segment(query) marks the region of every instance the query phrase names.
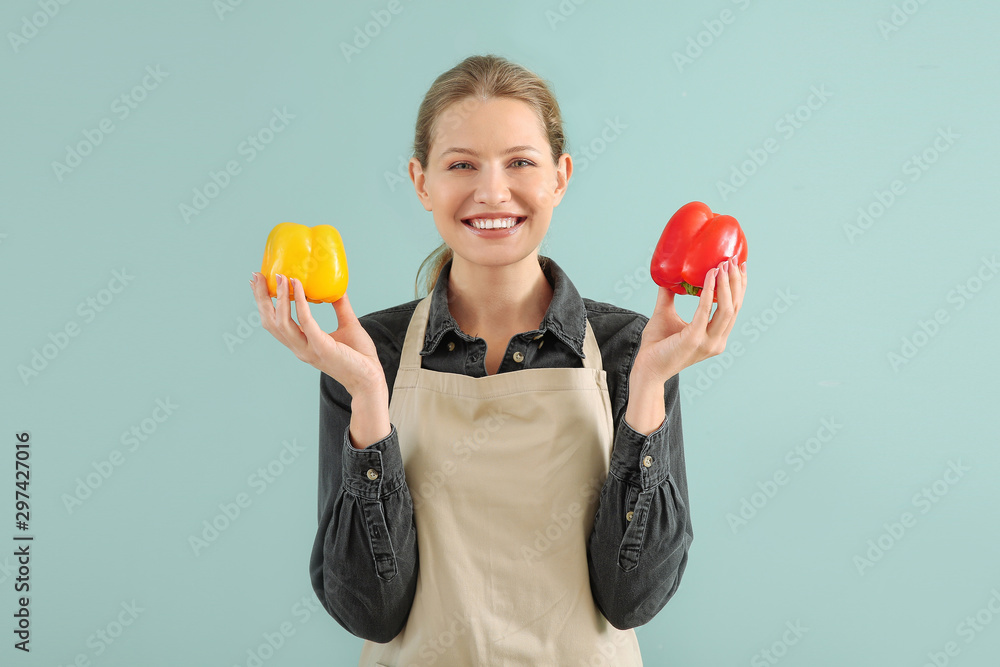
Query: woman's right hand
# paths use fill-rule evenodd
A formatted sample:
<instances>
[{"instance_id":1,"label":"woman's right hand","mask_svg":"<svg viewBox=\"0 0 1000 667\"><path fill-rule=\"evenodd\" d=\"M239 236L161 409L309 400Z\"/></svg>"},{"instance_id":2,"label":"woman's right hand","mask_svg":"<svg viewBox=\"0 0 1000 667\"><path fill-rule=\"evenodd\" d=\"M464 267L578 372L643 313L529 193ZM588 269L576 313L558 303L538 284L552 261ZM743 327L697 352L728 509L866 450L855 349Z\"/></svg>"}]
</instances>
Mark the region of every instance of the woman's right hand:
<instances>
[{"instance_id":1,"label":"woman's right hand","mask_svg":"<svg viewBox=\"0 0 1000 667\"><path fill-rule=\"evenodd\" d=\"M296 313L301 325L292 320L288 291L289 279L282 275L277 275L277 308L273 306L265 278L258 272L252 272L252 288L257 304L263 328L293 352L297 358L308 363L341 383L353 397L373 392L387 391L385 377L374 343L355 315L346 293L342 298L332 304L337 314L338 329L328 334L321 329L313 318L300 281L291 279L296 306Z\"/></svg>"}]
</instances>

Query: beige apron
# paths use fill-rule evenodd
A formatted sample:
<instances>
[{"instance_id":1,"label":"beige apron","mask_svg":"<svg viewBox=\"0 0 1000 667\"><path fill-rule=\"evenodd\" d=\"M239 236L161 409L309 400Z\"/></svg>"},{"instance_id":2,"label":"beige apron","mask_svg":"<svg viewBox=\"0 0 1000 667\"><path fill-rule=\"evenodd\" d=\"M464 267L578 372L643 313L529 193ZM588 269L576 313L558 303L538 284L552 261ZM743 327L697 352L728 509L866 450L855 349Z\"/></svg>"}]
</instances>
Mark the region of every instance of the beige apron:
<instances>
[{"instance_id":1,"label":"beige apron","mask_svg":"<svg viewBox=\"0 0 1000 667\"><path fill-rule=\"evenodd\" d=\"M456 666L642 666L636 632L616 630L595 606L589 582L586 543L593 525L600 491L608 474L613 438L611 404L598 345L588 320L586 327L584 368L534 368L479 377L421 369L421 358L431 296L420 301L408 325L389 408L390 418L397 428L407 484L413 499L419 554L415 597L405 628L387 644L364 641L360 667Z\"/></svg>"}]
</instances>

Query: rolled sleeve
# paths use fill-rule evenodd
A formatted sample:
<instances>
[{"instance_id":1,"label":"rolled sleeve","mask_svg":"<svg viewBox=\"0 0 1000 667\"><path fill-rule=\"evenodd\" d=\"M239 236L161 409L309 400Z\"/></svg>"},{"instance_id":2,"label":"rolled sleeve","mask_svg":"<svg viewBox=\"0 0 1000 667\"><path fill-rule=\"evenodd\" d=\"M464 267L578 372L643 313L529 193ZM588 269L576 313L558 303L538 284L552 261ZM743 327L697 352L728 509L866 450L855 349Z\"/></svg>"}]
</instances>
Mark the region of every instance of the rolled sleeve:
<instances>
[{"instance_id":1,"label":"rolled sleeve","mask_svg":"<svg viewBox=\"0 0 1000 667\"><path fill-rule=\"evenodd\" d=\"M342 477L345 490L366 499L381 499L397 491L400 486L405 484L405 475L395 423L391 425L391 430L389 435L363 449L356 448L350 443L349 426L344 430L343 439Z\"/></svg>"},{"instance_id":2,"label":"rolled sleeve","mask_svg":"<svg viewBox=\"0 0 1000 667\"><path fill-rule=\"evenodd\" d=\"M418 565L417 540L412 500L406 483L397 430L394 423L388 436L364 449L353 448L350 441L350 395L335 381L325 376L321 387L319 521L310 561L310 574L314 591L327 612L343 627L355 636L379 643L389 642L405 626L415 594Z\"/></svg>"},{"instance_id":3,"label":"rolled sleeve","mask_svg":"<svg viewBox=\"0 0 1000 667\"><path fill-rule=\"evenodd\" d=\"M588 562L592 592L598 607L612 625L623 630L646 624L661 610L678 589L693 538L688 505L679 396L679 379L676 375L665 383L665 419L657 430L647 435L637 432L621 417L616 428L608 476L602 489L593 529L588 541Z\"/></svg>"},{"instance_id":4,"label":"rolled sleeve","mask_svg":"<svg viewBox=\"0 0 1000 667\"><path fill-rule=\"evenodd\" d=\"M646 490L659 485L667 475L670 469L667 440L668 422L666 417L659 428L648 435L642 434L635 430L622 417L616 430L610 466L610 471L623 481ZM643 465L648 455L650 466Z\"/></svg>"}]
</instances>

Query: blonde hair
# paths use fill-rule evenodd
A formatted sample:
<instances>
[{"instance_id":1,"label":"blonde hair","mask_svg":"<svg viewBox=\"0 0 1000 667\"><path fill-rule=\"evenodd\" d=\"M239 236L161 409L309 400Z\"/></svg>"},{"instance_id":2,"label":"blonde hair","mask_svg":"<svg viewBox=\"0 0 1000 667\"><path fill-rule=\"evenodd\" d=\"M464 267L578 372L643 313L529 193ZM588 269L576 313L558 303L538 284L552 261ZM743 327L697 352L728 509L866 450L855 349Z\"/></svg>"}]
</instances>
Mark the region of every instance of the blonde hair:
<instances>
[{"instance_id":1,"label":"blonde hair","mask_svg":"<svg viewBox=\"0 0 1000 667\"><path fill-rule=\"evenodd\" d=\"M547 82L531 71L500 56L491 54L469 56L453 68L438 76L427 92L419 108L413 147L413 154L423 169L427 169L430 146L440 115L453 104L488 100L494 98L509 98L523 101L533 108L542 124L550 146L553 163L557 164L566 144L559 106ZM453 256L453 250L443 242L419 266L415 283L415 297L419 298L420 275L426 265L430 268L424 283L425 295L432 291L444 266ZM543 267L546 259L539 255Z\"/></svg>"}]
</instances>

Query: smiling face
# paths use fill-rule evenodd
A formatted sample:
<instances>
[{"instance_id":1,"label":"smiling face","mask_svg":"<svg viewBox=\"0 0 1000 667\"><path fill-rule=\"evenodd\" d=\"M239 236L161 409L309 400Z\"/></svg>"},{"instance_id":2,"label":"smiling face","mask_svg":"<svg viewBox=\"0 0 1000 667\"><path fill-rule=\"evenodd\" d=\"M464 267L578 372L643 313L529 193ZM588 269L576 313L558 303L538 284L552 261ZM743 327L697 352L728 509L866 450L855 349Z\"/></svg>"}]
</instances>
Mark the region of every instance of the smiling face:
<instances>
[{"instance_id":1,"label":"smiling face","mask_svg":"<svg viewBox=\"0 0 1000 667\"><path fill-rule=\"evenodd\" d=\"M439 233L458 258L480 265L500 266L517 262L537 252L549 226L553 208L560 203L573 168L570 156L563 152L557 165L552 162L551 149L539 118L527 103L512 98L494 98L487 101L468 99L450 106L439 116L429 151L427 169L422 169L417 158L410 158L410 175L424 208L432 212ZM466 221L479 216L495 218L517 217L518 224L513 229L480 231Z\"/></svg>"}]
</instances>

